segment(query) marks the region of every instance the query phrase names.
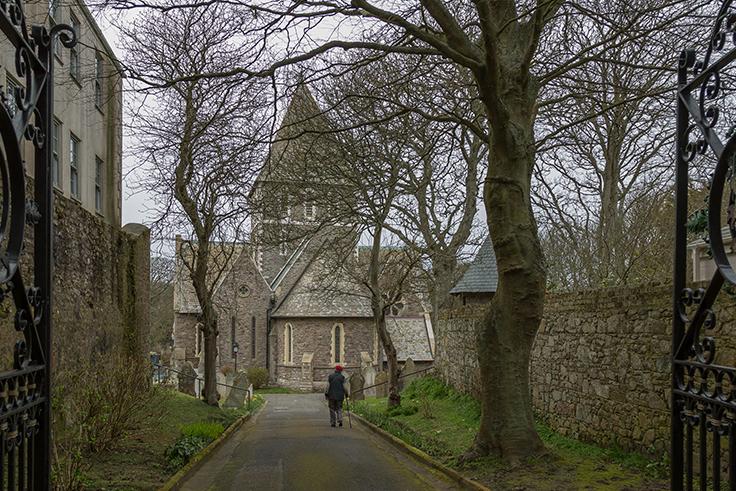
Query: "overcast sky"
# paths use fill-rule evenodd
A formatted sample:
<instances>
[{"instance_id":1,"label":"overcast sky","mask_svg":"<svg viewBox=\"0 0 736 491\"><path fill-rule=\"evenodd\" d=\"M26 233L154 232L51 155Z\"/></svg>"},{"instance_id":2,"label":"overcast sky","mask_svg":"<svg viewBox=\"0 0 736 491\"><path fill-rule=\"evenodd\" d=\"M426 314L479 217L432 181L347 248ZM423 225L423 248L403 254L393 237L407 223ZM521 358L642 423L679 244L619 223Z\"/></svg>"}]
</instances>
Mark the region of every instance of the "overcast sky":
<instances>
[{"instance_id":1,"label":"overcast sky","mask_svg":"<svg viewBox=\"0 0 736 491\"><path fill-rule=\"evenodd\" d=\"M130 188L130 177L126 178L127 171L132 165L131 156L128 151L127 136L123 135L123 185L122 222L125 224L133 222L146 224L151 221L151 217L146 215L145 211L145 207L148 197L143 193L134 194ZM112 24L105 16L95 11L94 15L103 33L114 50L118 58L123 59L124 54L120 45L120 37L118 32Z\"/></svg>"}]
</instances>

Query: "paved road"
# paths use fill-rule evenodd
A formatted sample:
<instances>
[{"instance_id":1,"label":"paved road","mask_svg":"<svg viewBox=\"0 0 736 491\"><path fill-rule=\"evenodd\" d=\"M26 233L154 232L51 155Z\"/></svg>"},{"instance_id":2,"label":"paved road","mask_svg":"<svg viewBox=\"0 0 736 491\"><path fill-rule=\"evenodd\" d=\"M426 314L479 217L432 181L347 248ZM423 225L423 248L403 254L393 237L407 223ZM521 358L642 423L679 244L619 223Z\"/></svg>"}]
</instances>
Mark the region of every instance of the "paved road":
<instances>
[{"instance_id":1,"label":"paved road","mask_svg":"<svg viewBox=\"0 0 736 491\"><path fill-rule=\"evenodd\" d=\"M369 431L354 423L353 427L335 428L329 426L328 411L321 394L290 395L275 394L266 396L267 404L253 420L245 424L212 454L202 467L183 484L183 490L433 490L459 489L444 476L412 459Z\"/></svg>"}]
</instances>

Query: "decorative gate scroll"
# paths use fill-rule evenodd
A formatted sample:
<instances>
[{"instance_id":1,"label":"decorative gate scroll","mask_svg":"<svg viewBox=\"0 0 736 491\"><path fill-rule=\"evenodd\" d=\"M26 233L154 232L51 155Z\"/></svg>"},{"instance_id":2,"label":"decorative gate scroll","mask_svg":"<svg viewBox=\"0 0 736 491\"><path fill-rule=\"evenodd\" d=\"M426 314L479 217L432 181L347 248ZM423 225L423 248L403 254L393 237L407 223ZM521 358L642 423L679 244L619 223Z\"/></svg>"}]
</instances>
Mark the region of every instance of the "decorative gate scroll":
<instances>
[{"instance_id":1,"label":"decorative gate scroll","mask_svg":"<svg viewBox=\"0 0 736 491\"><path fill-rule=\"evenodd\" d=\"M19 490L44 490L50 488L50 376L52 281L52 252L53 202L50 137L53 123L53 65L52 40L55 36L66 47L72 47L76 41L72 28L66 25L56 25L49 31L44 25L27 28L24 7L20 0L2 0L0 4L0 38L4 37L2 46L4 57L13 61L3 69L22 82L18 88L3 87L0 109L0 300L9 317L1 328L17 331L11 358L0 374L0 489ZM24 139L33 143L34 178L31 196L21 149ZM23 236L31 231L33 235L33 248ZM33 262L22 269L20 260ZM32 278L27 274L32 265Z\"/></svg>"},{"instance_id":2,"label":"decorative gate scroll","mask_svg":"<svg viewBox=\"0 0 736 491\"><path fill-rule=\"evenodd\" d=\"M675 249L672 353L673 357L671 451L671 488L675 490L688 489L721 489L727 479L731 490L736 490L736 368L716 364L716 334L718 323L713 307L716 299L724 288L736 285L736 272L729 260L727 249L733 247L736 236L736 62L736 10L731 1L723 1L709 38L699 52L688 50L681 53L678 72L676 149L676 245ZM711 176L707 212L707 239L717 267L707 288L690 289L686 287L687 275L687 246L688 194L691 174ZM723 338L736 336L736 329L718 332Z\"/></svg>"}]
</instances>

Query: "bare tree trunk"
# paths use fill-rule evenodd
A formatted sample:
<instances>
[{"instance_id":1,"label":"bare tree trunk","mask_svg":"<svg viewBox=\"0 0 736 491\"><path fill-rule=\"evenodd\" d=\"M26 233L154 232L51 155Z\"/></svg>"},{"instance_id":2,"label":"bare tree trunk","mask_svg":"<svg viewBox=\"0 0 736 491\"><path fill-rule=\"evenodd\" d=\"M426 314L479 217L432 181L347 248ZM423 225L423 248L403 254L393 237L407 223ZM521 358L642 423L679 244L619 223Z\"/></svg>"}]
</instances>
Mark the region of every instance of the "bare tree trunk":
<instances>
[{"instance_id":1,"label":"bare tree trunk","mask_svg":"<svg viewBox=\"0 0 736 491\"><path fill-rule=\"evenodd\" d=\"M493 90L490 84L480 84L488 89L484 98L490 124L489 170L484 186L484 202L489 230L493 242L499 277L498 288L477 334L482 400L481 425L473 447L464 458L491 454L512 462L545 453L544 446L534 427L529 375L531 349L543 315L546 275L544 260L531 203L531 175L535 162L534 127L537 92L534 82L527 79L526 85L519 85L512 71L496 82L505 88L501 91Z\"/></svg>"},{"instance_id":2,"label":"bare tree trunk","mask_svg":"<svg viewBox=\"0 0 736 491\"><path fill-rule=\"evenodd\" d=\"M395 407L400 405L399 378L397 351L392 341L387 329L385 315L382 309L378 312L374 311L374 316L377 321L377 328L382 345L386 354L388 369L388 407Z\"/></svg>"},{"instance_id":3,"label":"bare tree trunk","mask_svg":"<svg viewBox=\"0 0 736 491\"><path fill-rule=\"evenodd\" d=\"M214 406L218 405L218 397L216 372L217 352L217 322L214 311L210 308L203 308L204 340L204 348L205 360L203 398L208 405Z\"/></svg>"}]
</instances>

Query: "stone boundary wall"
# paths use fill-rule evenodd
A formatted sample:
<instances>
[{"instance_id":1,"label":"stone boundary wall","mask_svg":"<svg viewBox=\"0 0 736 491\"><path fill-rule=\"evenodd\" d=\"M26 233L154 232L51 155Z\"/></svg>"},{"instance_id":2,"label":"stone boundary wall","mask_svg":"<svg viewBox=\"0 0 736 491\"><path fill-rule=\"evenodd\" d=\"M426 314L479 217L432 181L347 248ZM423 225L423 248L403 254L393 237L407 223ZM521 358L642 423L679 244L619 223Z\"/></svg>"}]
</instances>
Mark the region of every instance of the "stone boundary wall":
<instances>
[{"instance_id":1,"label":"stone boundary wall","mask_svg":"<svg viewBox=\"0 0 736 491\"><path fill-rule=\"evenodd\" d=\"M53 258L54 262L54 302L52 306L53 324L52 340L54 344L52 358L55 367L73 367L81 361L86 361L96 354L135 352L142 354L149 321L150 234L148 228L137 224L129 224L122 228L108 223L101 217L84 210L79 202L63 197L58 191L55 198ZM12 327L12 310L10 300L5 300L0 306L0 361L9 367L12 359L12 346L19 335ZM26 226L27 240L21 262L25 279L32 280L33 228Z\"/></svg>"},{"instance_id":2,"label":"stone boundary wall","mask_svg":"<svg viewBox=\"0 0 736 491\"><path fill-rule=\"evenodd\" d=\"M669 449L670 360L672 312L671 285L650 285L638 287L547 294L544 320L533 346L531 369L532 399L537 416L559 433L598 444L660 455ZM475 331L483 310L443 311L437 327L437 355L435 363L441 378L463 392L478 396L478 365L475 350ZM736 300L722 292L715 306L719 327L715 333L718 348L716 363L729 364L736 362L736 341L727 328L736 322Z\"/></svg>"}]
</instances>

